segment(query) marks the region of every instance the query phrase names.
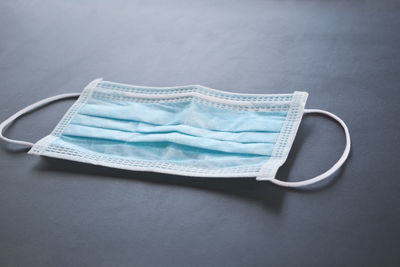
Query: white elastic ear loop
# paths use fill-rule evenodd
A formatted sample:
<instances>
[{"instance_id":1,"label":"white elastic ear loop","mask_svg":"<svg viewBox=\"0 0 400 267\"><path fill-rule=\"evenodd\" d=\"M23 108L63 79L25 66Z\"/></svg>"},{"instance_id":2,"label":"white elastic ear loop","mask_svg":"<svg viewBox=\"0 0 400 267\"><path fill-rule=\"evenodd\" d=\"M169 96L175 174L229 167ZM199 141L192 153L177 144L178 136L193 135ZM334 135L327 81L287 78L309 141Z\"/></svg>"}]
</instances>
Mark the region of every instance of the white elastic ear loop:
<instances>
[{"instance_id":1,"label":"white elastic ear loop","mask_svg":"<svg viewBox=\"0 0 400 267\"><path fill-rule=\"evenodd\" d=\"M3 136L3 132L6 127L20 116L29 112L45 105L52 102L62 99L77 97L79 97L80 93L66 93L43 99L28 106L17 112L13 115L11 116L0 124L0 139L1 139L7 142L32 147L34 144L30 142L11 139L7 138L8 137Z\"/></svg>"},{"instance_id":2,"label":"white elastic ear loop","mask_svg":"<svg viewBox=\"0 0 400 267\"><path fill-rule=\"evenodd\" d=\"M313 178L304 181L294 182L287 182L278 180L274 178L268 180L273 183L281 186L290 187L299 187L308 185L313 184L327 178L340 168L347 159L350 151L351 143L350 136L348 128L344 122L337 116L327 111L318 109L305 109L304 112L305 114L312 113L317 113L325 115L337 121L342 127L344 129L346 141L346 145L343 153L339 160L327 171Z\"/></svg>"}]
</instances>

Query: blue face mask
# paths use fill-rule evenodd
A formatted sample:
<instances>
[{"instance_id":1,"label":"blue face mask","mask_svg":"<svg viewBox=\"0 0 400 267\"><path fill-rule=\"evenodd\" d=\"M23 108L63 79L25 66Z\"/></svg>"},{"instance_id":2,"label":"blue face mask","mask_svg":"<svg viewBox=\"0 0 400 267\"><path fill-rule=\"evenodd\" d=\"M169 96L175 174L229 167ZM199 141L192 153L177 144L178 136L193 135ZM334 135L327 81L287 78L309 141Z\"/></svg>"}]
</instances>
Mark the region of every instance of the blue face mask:
<instances>
[{"instance_id":1,"label":"blue face mask","mask_svg":"<svg viewBox=\"0 0 400 267\"><path fill-rule=\"evenodd\" d=\"M60 95L43 100L25 108L9 118L0 125L0 138L9 142L31 146L29 153L117 168L138 171L152 171L180 175L204 177L255 177L259 180L267 180L279 185L295 187L314 183L327 177L339 168L347 158L350 148L350 137L346 126L340 118L328 112L320 110L304 110L308 94L304 92L295 92L291 94L239 94L220 91L198 85L192 85L177 87L140 87L103 81L99 79L90 83L81 93ZM330 169L321 175L302 182L284 182L275 178L278 169L286 160L304 113L321 113L332 117L342 125L345 131L347 143L344 153L338 162ZM22 114L48 103L59 99L80 96L51 133L34 144L28 142L9 139L2 135L3 129L11 122Z\"/></svg>"}]
</instances>

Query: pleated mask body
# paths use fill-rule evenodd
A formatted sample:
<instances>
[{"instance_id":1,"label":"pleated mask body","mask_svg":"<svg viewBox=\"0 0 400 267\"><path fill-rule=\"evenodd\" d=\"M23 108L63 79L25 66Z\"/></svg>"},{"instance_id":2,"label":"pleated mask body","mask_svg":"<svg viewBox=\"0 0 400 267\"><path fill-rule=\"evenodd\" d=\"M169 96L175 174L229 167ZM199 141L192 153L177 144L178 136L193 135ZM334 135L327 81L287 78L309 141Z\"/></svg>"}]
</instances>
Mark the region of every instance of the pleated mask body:
<instances>
[{"instance_id":1,"label":"pleated mask body","mask_svg":"<svg viewBox=\"0 0 400 267\"><path fill-rule=\"evenodd\" d=\"M240 94L219 91L198 85L162 88L133 86L99 80L95 80L88 85L51 134L37 142L32 148L29 153L130 170L152 171L182 175L209 177L256 177L263 179L274 177L278 169L286 159L301 120L307 96L306 92L295 92L291 94L266 95Z\"/></svg>"}]
</instances>

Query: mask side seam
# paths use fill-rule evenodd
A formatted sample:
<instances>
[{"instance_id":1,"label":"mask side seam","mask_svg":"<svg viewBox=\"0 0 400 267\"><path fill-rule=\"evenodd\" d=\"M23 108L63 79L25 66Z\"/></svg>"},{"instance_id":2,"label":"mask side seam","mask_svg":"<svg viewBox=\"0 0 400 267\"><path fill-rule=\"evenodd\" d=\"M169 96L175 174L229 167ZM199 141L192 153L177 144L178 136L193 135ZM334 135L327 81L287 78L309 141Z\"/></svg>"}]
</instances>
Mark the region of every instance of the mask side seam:
<instances>
[{"instance_id":1,"label":"mask side seam","mask_svg":"<svg viewBox=\"0 0 400 267\"><path fill-rule=\"evenodd\" d=\"M51 135L53 135L57 137L61 136L64 131L69 124L70 121L74 118L81 108L87 102L97 85L101 80L102 79L96 79L87 85L82 92L80 96L76 101L68 110L60 121L52 132Z\"/></svg>"},{"instance_id":2,"label":"mask side seam","mask_svg":"<svg viewBox=\"0 0 400 267\"><path fill-rule=\"evenodd\" d=\"M75 116L81 107L86 103L90 96L93 90L102 79L95 79L86 86L79 97L71 106L65 113L62 118L50 134L46 136L34 144L28 153L31 154L36 154L40 155L44 153L44 152L56 139L60 137L62 133L68 125L69 123Z\"/></svg>"},{"instance_id":3,"label":"mask side seam","mask_svg":"<svg viewBox=\"0 0 400 267\"><path fill-rule=\"evenodd\" d=\"M288 111L286 119L282 127L281 132L276 143L274 147L270 158L262 166L257 176L257 180L269 180L274 178L279 168L283 165L287 158L295 137L302 118L303 114L304 107L309 93L303 92L294 92L293 100Z\"/></svg>"}]
</instances>

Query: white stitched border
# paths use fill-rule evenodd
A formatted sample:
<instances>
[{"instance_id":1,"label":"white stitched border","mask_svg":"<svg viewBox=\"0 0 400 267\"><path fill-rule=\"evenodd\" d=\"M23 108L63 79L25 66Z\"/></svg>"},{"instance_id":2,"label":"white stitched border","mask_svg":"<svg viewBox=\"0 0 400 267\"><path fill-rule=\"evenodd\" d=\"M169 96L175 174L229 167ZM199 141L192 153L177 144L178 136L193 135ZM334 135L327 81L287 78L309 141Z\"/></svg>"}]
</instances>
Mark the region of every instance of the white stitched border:
<instances>
[{"instance_id":1,"label":"white stitched border","mask_svg":"<svg viewBox=\"0 0 400 267\"><path fill-rule=\"evenodd\" d=\"M48 147L52 142L56 140L56 137L59 137L78 112L81 107L86 103L90 96L93 90L102 79L96 79L89 83L84 89L79 97L71 107L67 111L51 133L51 134L43 138L34 144L28 152L30 154L42 154Z\"/></svg>"},{"instance_id":2,"label":"white stitched border","mask_svg":"<svg viewBox=\"0 0 400 267\"><path fill-rule=\"evenodd\" d=\"M110 89L116 91L128 92L137 93L141 94L141 93L150 95L169 94L181 93L196 92L206 95L217 97L221 99L237 100L242 101L291 101L293 94L245 94L229 92L222 91L214 89L199 85L190 85L171 87L149 87L130 85L122 84L111 82L103 81L96 86L99 88L103 88Z\"/></svg>"},{"instance_id":3,"label":"white stitched border","mask_svg":"<svg viewBox=\"0 0 400 267\"><path fill-rule=\"evenodd\" d=\"M202 177L255 177L259 171L261 165L254 166L219 168L204 168L187 165L170 163L165 161L156 161L136 160L128 159L96 153L89 153L78 150L72 148L68 148L56 145L49 145L41 154L41 155L87 163L109 167L138 171L149 171L166 173L180 175L186 175Z\"/></svg>"},{"instance_id":4,"label":"white stitched border","mask_svg":"<svg viewBox=\"0 0 400 267\"><path fill-rule=\"evenodd\" d=\"M291 101L285 101L273 102L269 101L263 102L246 102L242 104L237 101L232 102L227 100L221 99L217 101L211 101L207 99L200 97L196 94L197 95L173 95L173 97L167 97L165 96L161 98L152 96L148 97L141 96L137 97L134 93L129 95L113 92L106 92L95 89L92 94L92 98L96 99L105 100L109 100L126 102L147 103L160 103L183 102L194 101L203 104L211 106L222 109L228 109L242 111L287 111L290 106Z\"/></svg>"},{"instance_id":5,"label":"white stitched border","mask_svg":"<svg viewBox=\"0 0 400 267\"><path fill-rule=\"evenodd\" d=\"M287 114L286 119L283 125L279 136L274 146L270 159L262 166L258 175L257 176L257 180L268 180L274 178L279 168L286 160L289 152L291 148L299 126L303 113L304 108L308 95L307 93L303 92L298 92L296 91L293 96L293 100L291 104Z\"/></svg>"}]
</instances>

